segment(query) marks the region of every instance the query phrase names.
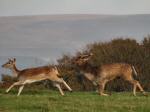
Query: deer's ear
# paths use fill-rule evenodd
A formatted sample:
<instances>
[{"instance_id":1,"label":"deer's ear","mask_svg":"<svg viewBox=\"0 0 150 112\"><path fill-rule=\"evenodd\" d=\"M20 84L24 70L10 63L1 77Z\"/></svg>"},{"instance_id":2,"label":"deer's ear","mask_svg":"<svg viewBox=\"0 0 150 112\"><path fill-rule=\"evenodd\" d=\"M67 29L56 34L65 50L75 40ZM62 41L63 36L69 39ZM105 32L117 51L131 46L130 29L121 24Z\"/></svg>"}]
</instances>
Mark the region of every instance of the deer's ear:
<instances>
[{"instance_id":1,"label":"deer's ear","mask_svg":"<svg viewBox=\"0 0 150 112\"><path fill-rule=\"evenodd\" d=\"M7 59L12 62L13 60L10 58Z\"/></svg>"},{"instance_id":2,"label":"deer's ear","mask_svg":"<svg viewBox=\"0 0 150 112\"><path fill-rule=\"evenodd\" d=\"M13 61L16 62L16 58L14 58Z\"/></svg>"}]
</instances>

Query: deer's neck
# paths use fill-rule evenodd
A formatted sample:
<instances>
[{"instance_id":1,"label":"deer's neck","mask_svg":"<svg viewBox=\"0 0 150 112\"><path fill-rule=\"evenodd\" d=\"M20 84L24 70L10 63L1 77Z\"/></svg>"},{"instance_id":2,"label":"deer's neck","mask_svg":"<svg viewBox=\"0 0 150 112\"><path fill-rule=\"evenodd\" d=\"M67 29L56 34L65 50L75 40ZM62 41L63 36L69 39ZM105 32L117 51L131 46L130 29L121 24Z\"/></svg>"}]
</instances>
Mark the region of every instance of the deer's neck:
<instances>
[{"instance_id":1,"label":"deer's neck","mask_svg":"<svg viewBox=\"0 0 150 112\"><path fill-rule=\"evenodd\" d=\"M16 65L14 65L12 69L11 69L13 73L14 76L17 77L20 71L20 70L17 69Z\"/></svg>"},{"instance_id":2,"label":"deer's neck","mask_svg":"<svg viewBox=\"0 0 150 112\"><path fill-rule=\"evenodd\" d=\"M93 78L98 75L98 70L99 70L99 67L91 65L90 63L85 63L83 65L81 65L78 68L81 69L81 71L82 71L89 74L86 74L87 75L87 77L90 77L91 78L91 77ZM92 76L90 77L90 76Z\"/></svg>"}]
</instances>

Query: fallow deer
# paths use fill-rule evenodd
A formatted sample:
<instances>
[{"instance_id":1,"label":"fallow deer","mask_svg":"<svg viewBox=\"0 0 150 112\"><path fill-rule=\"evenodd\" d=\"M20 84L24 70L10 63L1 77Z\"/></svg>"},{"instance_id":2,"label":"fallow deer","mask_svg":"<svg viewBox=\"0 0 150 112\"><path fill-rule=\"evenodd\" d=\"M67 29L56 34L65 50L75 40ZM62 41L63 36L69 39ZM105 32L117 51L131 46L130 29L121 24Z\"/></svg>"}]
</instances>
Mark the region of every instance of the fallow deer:
<instances>
[{"instance_id":1,"label":"fallow deer","mask_svg":"<svg viewBox=\"0 0 150 112\"><path fill-rule=\"evenodd\" d=\"M112 80L118 77L119 77L133 84L133 92L134 96L136 96L136 92L137 86L141 92L145 95L146 95L145 91L143 89L140 84L137 80L133 79L132 74L133 71L137 76L137 73L134 67L135 66L128 65L130 64L120 63L106 64L99 67L95 67L90 64L89 61L89 60L93 55L91 52L90 54L84 55L80 55L79 57L75 58L73 62L81 71L88 80L92 81L94 85L98 85L99 89L99 94L104 96L108 96L109 95L104 93L105 86L107 82Z\"/></svg>"},{"instance_id":2,"label":"fallow deer","mask_svg":"<svg viewBox=\"0 0 150 112\"><path fill-rule=\"evenodd\" d=\"M63 79L58 77L60 75L57 69L57 67L53 66L45 66L33 68L24 69L22 70L18 70L16 66L16 59L14 58L15 59L10 59L4 64L1 66L4 68L10 69L15 77L17 77L18 81L12 84L6 91L8 93L12 87L13 89L13 87L18 85L20 86L17 97L18 96L20 95L23 89L25 84L30 84L34 82L45 80L47 79L52 81L54 86L58 88L62 96L63 94L64 96L64 93L61 88L60 85L61 83L65 85L65 86L69 91L73 91L72 90L68 85Z\"/></svg>"}]
</instances>

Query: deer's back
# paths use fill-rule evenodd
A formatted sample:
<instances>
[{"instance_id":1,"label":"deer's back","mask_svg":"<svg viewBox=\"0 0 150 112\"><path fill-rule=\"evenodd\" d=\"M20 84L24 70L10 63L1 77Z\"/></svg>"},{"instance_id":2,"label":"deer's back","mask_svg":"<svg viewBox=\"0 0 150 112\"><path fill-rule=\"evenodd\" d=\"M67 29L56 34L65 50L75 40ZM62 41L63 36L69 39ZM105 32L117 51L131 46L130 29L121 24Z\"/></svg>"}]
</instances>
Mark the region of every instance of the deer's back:
<instances>
[{"instance_id":1,"label":"deer's back","mask_svg":"<svg viewBox=\"0 0 150 112\"><path fill-rule=\"evenodd\" d=\"M123 63L116 63L112 64L108 64L101 66L101 69L100 74L104 76L111 77L117 77L118 76L123 75L128 72L131 71L132 71L131 66L131 65Z\"/></svg>"},{"instance_id":2,"label":"deer's back","mask_svg":"<svg viewBox=\"0 0 150 112\"><path fill-rule=\"evenodd\" d=\"M33 78L38 77L36 78L40 77L38 78L43 77L46 75L50 72L51 72L51 68L48 66L42 66L44 67L39 67L33 68L25 69L19 72L21 73L18 74L18 78L23 78L24 77L29 78Z\"/></svg>"}]
</instances>

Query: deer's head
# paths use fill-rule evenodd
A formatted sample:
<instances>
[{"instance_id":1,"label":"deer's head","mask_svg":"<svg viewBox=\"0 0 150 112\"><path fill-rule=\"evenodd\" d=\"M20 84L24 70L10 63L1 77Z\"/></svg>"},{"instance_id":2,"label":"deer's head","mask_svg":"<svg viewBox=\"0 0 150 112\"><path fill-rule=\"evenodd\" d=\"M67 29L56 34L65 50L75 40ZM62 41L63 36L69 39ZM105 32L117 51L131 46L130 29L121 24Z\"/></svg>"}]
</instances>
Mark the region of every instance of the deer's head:
<instances>
[{"instance_id":1,"label":"deer's head","mask_svg":"<svg viewBox=\"0 0 150 112\"><path fill-rule=\"evenodd\" d=\"M4 64L1 66L4 68L12 69L16 63L16 59L14 58L12 59L8 59L8 61Z\"/></svg>"},{"instance_id":2,"label":"deer's head","mask_svg":"<svg viewBox=\"0 0 150 112\"><path fill-rule=\"evenodd\" d=\"M88 53L90 54L86 54L78 56L74 61L75 64L80 65L81 65L85 63L89 61L88 60L93 56L93 53Z\"/></svg>"}]
</instances>

